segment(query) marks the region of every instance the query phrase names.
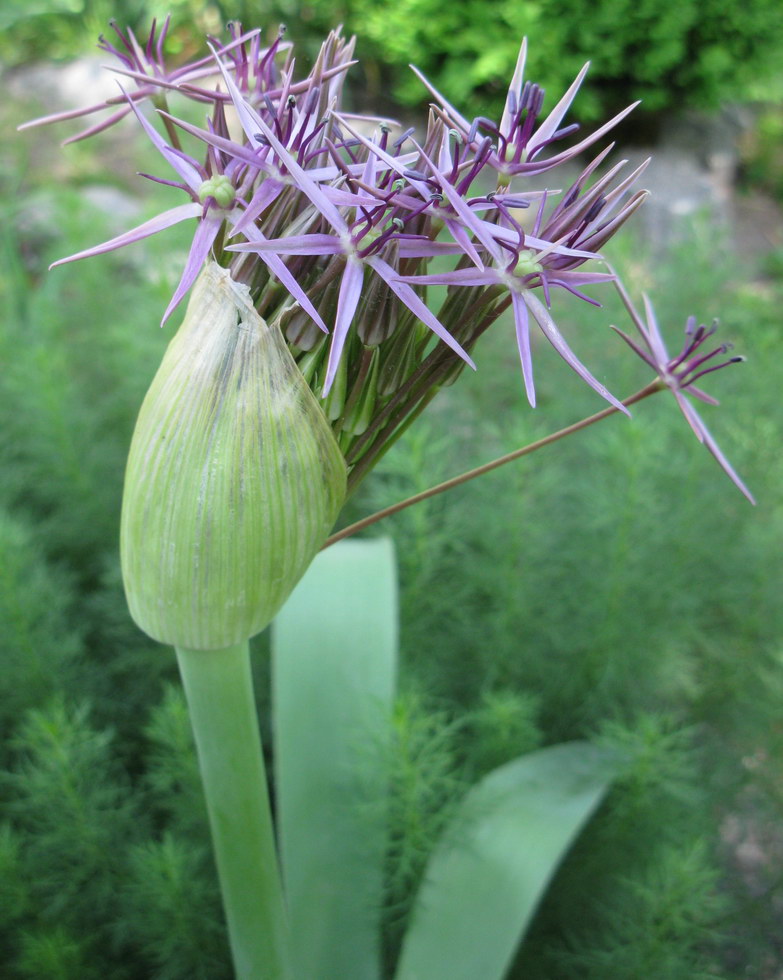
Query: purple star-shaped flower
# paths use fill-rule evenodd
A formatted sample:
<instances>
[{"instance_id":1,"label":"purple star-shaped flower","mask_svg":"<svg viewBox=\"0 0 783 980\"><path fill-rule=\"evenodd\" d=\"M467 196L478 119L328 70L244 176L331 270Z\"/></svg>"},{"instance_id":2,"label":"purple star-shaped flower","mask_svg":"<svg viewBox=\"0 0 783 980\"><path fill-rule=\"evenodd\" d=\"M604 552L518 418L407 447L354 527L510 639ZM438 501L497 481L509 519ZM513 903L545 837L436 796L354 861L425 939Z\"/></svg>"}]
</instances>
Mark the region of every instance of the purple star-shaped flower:
<instances>
[{"instance_id":1,"label":"purple star-shaped flower","mask_svg":"<svg viewBox=\"0 0 783 980\"><path fill-rule=\"evenodd\" d=\"M195 218L199 220L182 277L161 321L165 322L193 283L210 251L224 221L231 224L238 220L243 211L235 203L241 199L242 186L237 184L242 171L239 163L231 159L223 168L221 164L211 173L195 159L168 144L148 121L130 97L126 95L129 105L153 144L181 178L181 182L173 184L187 193L192 201L168 210L141 225L110 240L54 262L51 267L114 250L143 239L183 221Z\"/></svg>"},{"instance_id":2,"label":"purple star-shaped flower","mask_svg":"<svg viewBox=\"0 0 783 980\"><path fill-rule=\"evenodd\" d=\"M686 340L682 350L673 359L668 353L650 299L644 294L645 320L638 314L620 281L615 279L616 287L641 337L641 344L616 327L612 327L636 353L658 374L661 384L672 392L682 413L699 441L705 446L735 485L752 504L756 503L752 494L724 455L691 402L687 399L686 394L708 404L717 405L718 401L694 384L699 379L730 364L745 361L741 356L724 357L732 347L725 343L714 346L709 342L717 331L717 320L709 327L698 325L695 316L688 317L685 327Z\"/></svg>"},{"instance_id":3,"label":"purple star-shaped flower","mask_svg":"<svg viewBox=\"0 0 783 980\"><path fill-rule=\"evenodd\" d=\"M576 95L589 68L590 62L586 63L570 87L545 119L539 123L538 117L543 106L544 92L539 85L523 81L527 50L527 38L522 43L514 73L508 90L503 113L499 124L481 116L470 123L413 65L413 70L439 103L445 123L459 132L470 146L475 148L480 144L482 132L491 136L496 145L488 160L489 165L498 173L501 183L506 184L516 175L531 175L545 172L576 156L592 145L630 113L639 103L635 103L627 107L598 129L569 148L543 160L540 155L546 148L578 130L577 123L562 127L562 122Z\"/></svg>"}]
</instances>

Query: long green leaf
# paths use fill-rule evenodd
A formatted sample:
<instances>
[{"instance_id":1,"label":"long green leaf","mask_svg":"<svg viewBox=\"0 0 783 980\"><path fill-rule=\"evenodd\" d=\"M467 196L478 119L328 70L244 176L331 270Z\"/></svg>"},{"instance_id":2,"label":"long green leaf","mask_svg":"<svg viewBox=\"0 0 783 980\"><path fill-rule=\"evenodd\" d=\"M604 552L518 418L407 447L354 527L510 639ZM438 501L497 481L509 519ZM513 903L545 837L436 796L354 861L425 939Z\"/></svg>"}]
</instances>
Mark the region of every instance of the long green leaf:
<instances>
[{"instance_id":1,"label":"long green leaf","mask_svg":"<svg viewBox=\"0 0 783 980\"><path fill-rule=\"evenodd\" d=\"M396 677L397 647L397 600L394 555L390 540L340 542L318 555L273 625L273 716L279 837L296 976L308 980L372 980L379 976L379 916L382 899L382 865L385 846L386 750Z\"/></svg>"},{"instance_id":2,"label":"long green leaf","mask_svg":"<svg viewBox=\"0 0 783 980\"><path fill-rule=\"evenodd\" d=\"M469 791L432 857L414 907L395 980L501 980L510 965L517 946L552 875L574 839L600 801L617 770L616 758L588 743L574 742L539 750L496 769Z\"/></svg>"}]
</instances>

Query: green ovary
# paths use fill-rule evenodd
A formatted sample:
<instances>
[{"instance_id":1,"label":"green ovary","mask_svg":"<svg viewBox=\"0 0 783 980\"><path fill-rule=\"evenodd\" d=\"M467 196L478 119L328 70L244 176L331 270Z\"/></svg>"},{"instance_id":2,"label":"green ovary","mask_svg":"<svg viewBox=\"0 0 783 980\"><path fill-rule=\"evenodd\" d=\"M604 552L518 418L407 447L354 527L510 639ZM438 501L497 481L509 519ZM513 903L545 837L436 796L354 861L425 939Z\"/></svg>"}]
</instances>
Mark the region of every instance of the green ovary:
<instances>
[{"instance_id":1,"label":"green ovary","mask_svg":"<svg viewBox=\"0 0 783 980\"><path fill-rule=\"evenodd\" d=\"M219 207L225 209L229 208L233 204L235 197L235 189L230 179L224 175L220 174L211 177L203 182L200 186L198 192L199 199L203 204L210 197L214 198Z\"/></svg>"}]
</instances>

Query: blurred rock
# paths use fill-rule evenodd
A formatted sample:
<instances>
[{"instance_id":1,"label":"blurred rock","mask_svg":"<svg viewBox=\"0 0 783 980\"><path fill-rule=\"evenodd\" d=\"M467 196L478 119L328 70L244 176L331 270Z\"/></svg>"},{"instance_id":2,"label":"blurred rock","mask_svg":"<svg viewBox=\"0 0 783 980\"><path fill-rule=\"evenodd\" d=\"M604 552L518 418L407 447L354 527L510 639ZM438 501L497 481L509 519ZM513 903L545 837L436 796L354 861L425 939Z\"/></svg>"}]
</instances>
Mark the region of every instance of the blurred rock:
<instances>
[{"instance_id":1,"label":"blurred rock","mask_svg":"<svg viewBox=\"0 0 783 980\"><path fill-rule=\"evenodd\" d=\"M727 228L727 204L730 197L730 188L701 165L693 155L680 149L665 147L630 151L627 156L632 167L636 166L649 156L653 157L640 184L650 191L650 196L635 218L635 223L643 229L655 248L666 248L688 233L699 216L715 222L724 232Z\"/></svg>"},{"instance_id":2,"label":"blurred rock","mask_svg":"<svg viewBox=\"0 0 783 980\"><path fill-rule=\"evenodd\" d=\"M753 124L753 112L747 107L728 107L713 116L690 112L669 120L662 130L659 145L648 149L633 149L627 156L634 166L647 156L653 157L641 183L651 191L651 196L639 213L636 219L655 247L664 249L691 233L696 222L706 223L720 237L742 252L760 253L783 244L783 215L779 206L773 199L758 193L738 193L736 188L740 162L739 149L743 136Z\"/></svg>"},{"instance_id":3,"label":"blurred rock","mask_svg":"<svg viewBox=\"0 0 783 980\"><path fill-rule=\"evenodd\" d=\"M138 219L141 211L139 200L135 197L117 188L105 185L90 185L83 188L83 196L94 207L112 218L112 222L115 218L118 229L125 229L129 221Z\"/></svg>"},{"instance_id":4,"label":"blurred rock","mask_svg":"<svg viewBox=\"0 0 783 980\"><path fill-rule=\"evenodd\" d=\"M37 63L18 67L8 72L5 79L6 90L11 97L21 101L39 103L47 114L101 102L119 94L117 80L121 77L107 70L108 55L82 58L66 64Z\"/></svg>"}]
</instances>

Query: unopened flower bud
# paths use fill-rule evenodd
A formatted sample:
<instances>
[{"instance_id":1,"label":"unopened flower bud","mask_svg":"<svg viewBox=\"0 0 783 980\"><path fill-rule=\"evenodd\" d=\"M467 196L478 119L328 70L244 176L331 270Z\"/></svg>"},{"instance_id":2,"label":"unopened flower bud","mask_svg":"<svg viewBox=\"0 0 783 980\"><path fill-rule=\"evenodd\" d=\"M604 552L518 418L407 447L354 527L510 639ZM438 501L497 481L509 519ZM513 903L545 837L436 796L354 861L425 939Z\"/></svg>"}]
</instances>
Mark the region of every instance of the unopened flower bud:
<instances>
[{"instance_id":1,"label":"unopened flower bud","mask_svg":"<svg viewBox=\"0 0 783 980\"><path fill-rule=\"evenodd\" d=\"M318 387L318 393L322 399L321 403L326 417L332 422L338 420L343 413L347 394L347 357L340 357L332 384L327 395L323 398L323 377L322 382ZM326 372L326 365L324 365L324 376Z\"/></svg>"},{"instance_id":2,"label":"unopened flower bud","mask_svg":"<svg viewBox=\"0 0 783 980\"><path fill-rule=\"evenodd\" d=\"M346 466L324 414L293 360L278 329L267 325L252 306L247 288L234 282L227 271L213 263L204 268L193 290L183 324L172 341L141 408L128 459L121 522L122 571L131 614L139 626L156 640L191 649L219 649L242 641L263 629L277 612L330 532L345 496Z\"/></svg>"},{"instance_id":3,"label":"unopened flower bud","mask_svg":"<svg viewBox=\"0 0 783 980\"><path fill-rule=\"evenodd\" d=\"M357 436L365 432L372 419L377 399L377 380L380 357L379 351L376 346L370 351L369 347L364 353L370 355L370 366L358 396L351 411L347 413L341 428L342 432Z\"/></svg>"},{"instance_id":4,"label":"unopened flower bud","mask_svg":"<svg viewBox=\"0 0 783 980\"><path fill-rule=\"evenodd\" d=\"M316 384L318 371L321 369L328 355L328 347L326 341L327 338L322 334L321 340L310 350L303 354L297 361L297 365L304 379L312 390Z\"/></svg>"},{"instance_id":5,"label":"unopened flower bud","mask_svg":"<svg viewBox=\"0 0 783 980\"><path fill-rule=\"evenodd\" d=\"M373 276L365 292L365 296L357 318L357 334L365 346L377 346L390 337L396 328L399 316L399 301L386 282L378 276ZM382 255L384 260L396 270L398 263L398 246L396 240L387 246Z\"/></svg>"},{"instance_id":6,"label":"unopened flower bud","mask_svg":"<svg viewBox=\"0 0 783 980\"><path fill-rule=\"evenodd\" d=\"M391 395L400 388L414 370L419 359L418 355L421 349L422 339L419 329L413 324L409 324L397 330L383 350L384 358L379 374L377 389L378 394L384 397Z\"/></svg>"},{"instance_id":7,"label":"unopened flower bud","mask_svg":"<svg viewBox=\"0 0 783 980\"><path fill-rule=\"evenodd\" d=\"M288 341L295 347L302 351L309 351L323 338L324 334L306 311L296 304L283 312L279 319L279 327L284 333Z\"/></svg>"}]
</instances>

